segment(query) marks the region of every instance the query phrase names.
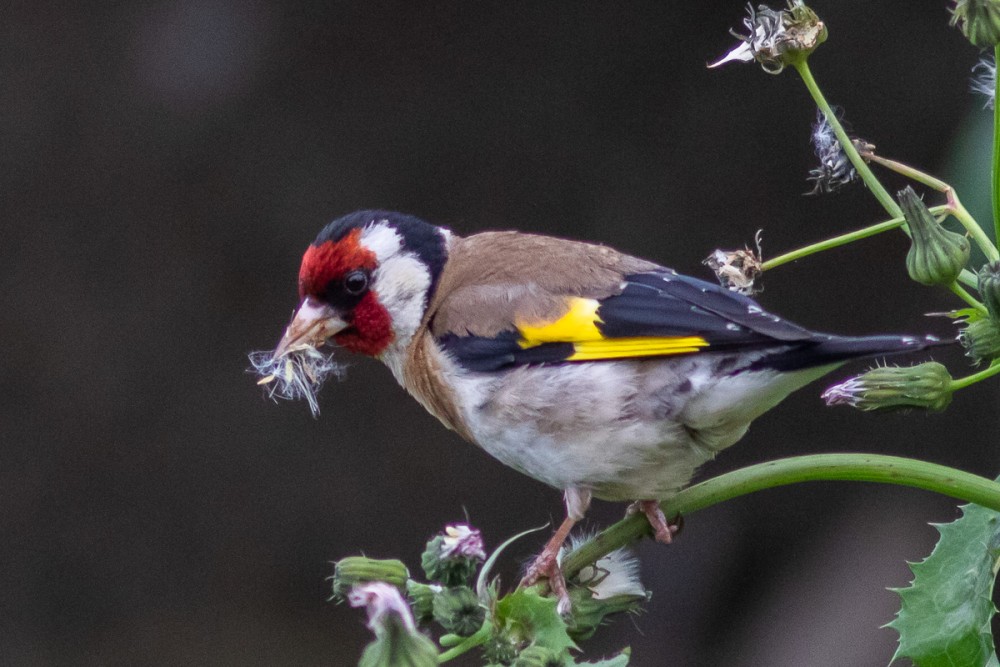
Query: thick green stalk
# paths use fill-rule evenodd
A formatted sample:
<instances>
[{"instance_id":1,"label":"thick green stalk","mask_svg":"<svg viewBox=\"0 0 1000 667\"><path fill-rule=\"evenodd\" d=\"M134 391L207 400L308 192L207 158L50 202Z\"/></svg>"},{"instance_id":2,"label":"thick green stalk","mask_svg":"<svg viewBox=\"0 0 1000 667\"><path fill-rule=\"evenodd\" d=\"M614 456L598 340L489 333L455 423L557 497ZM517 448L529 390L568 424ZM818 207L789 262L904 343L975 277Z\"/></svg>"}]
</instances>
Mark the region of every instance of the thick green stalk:
<instances>
[{"instance_id":1,"label":"thick green stalk","mask_svg":"<svg viewBox=\"0 0 1000 667\"><path fill-rule=\"evenodd\" d=\"M1000 485L988 479L941 465L905 458L865 454L825 454L788 458L752 466L721 475L683 490L660 505L667 517L686 515L721 502L757 491L799 482L830 480L876 482L921 488L1000 511ZM565 575L571 576L587 565L616 549L627 545L650 532L648 521L641 515L634 515L610 526L564 559L562 565Z\"/></svg>"},{"instance_id":2,"label":"thick green stalk","mask_svg":"<svg viewBox=\"0 0 1000 667\"><path fill-rule=\"evenodd\" d=\"M994 116L993 139L992 172L992 209L994 221L995 241L1000 248L1000 77L994 77ZM994 47L995 65L1000 65L1000 43Z\"/></svg>"},{"instance_id":3,"label":"thick green stalk","mask_svg":"<svg viewBox=\"0 0 1000 667\"><path fill-rule=\"evenodd\" d=\"M878 180L868 165L860 155L843 128L836 115L826 100L811 73L806 58L793 63L796 69L817 105L823 113L838 139L845 153L868 188L885 209L893 218L902 217L902 210L894 199Z\"/></svg>"}]
</instances>

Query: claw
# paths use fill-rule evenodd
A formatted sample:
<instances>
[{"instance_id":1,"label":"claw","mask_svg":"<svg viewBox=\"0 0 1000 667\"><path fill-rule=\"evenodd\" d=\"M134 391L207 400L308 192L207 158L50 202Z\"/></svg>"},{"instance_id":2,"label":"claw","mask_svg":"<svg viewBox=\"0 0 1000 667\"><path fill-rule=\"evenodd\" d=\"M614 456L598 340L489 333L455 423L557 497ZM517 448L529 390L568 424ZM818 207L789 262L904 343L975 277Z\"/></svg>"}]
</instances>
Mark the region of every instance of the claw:
<instances>
[{"instance_id":1,"label":"claw","mask_svg":"<svg viewBox=\"0 0 1000 667\"><path fill-rule=\"evenodd\" d=\"M627 514L631 515L641 511L647 518L653 531L655 540L660 543L671 544L674 536L680 532L683 523L679 515L675 518L674 522L668 522L657 500L637 501L628 507Z\"/></svg>"},{"instance_id":2,"label":"claw","mask_svg":"<svg viewBox=\"0 0 1000 667\"><path fill-rule=\"evenodd\" d=\"M569 612L571 608L571 602L564 577L558 559L559 552L576 521L567 517L530 566L520 584L522 588L535 585L542 579L546 579L549 587L558 599L558 610L561 615Z\"/></svg>"}]
</instances>

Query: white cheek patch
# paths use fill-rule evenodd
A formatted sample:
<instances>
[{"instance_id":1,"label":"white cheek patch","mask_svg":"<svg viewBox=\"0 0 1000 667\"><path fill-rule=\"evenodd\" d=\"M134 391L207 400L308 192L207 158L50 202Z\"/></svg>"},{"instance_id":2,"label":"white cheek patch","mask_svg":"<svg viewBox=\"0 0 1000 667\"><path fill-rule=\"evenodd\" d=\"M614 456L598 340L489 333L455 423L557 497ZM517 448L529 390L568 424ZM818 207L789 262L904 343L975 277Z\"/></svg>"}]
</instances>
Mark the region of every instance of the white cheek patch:
<instances>
[{"instance_id":1,"label":"white cheek patch","mask_svg":"<svg viewBox=\"0 0 1000 667\"><path fill-rule=\"evenodd\" d=\"M370 250L376 255L376 259L379 264L383 264L399 252L402 247L402 239L398 232L390 226L376 222L376 224L365 227L362 232L360 241L362 246Z\"/></svg>"},{"instance_id":2,"label":"white cheek patch","mask_svg":"<svg viewBox=\"0 0 1000 667\"><path fill-rule=\"evenodd\" d=\"M378 296L379 301L390 314L396 339L409 339L420 325L426 305L425 301L427 292L431 284L431 277L428 268L414 256L409 254L402 254L387 258L374 273L373 288Z\"/></svg>"}]
</instances>

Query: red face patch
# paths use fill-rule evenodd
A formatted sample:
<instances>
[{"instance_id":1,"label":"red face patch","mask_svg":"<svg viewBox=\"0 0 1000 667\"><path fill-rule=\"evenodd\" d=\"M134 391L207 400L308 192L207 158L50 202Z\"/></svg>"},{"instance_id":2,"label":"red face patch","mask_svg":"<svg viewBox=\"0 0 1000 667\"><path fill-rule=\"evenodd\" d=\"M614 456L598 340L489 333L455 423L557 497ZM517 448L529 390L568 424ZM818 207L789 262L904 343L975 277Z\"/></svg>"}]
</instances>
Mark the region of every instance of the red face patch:
<instances>
[{"instance_id":1,"label":"red face patch","mask_svg":"<svg viewBox=\"0 0 1000 667\"><path fill-rule=\"evenodd\" d=\"M391 317L385 308L378 300L374 293L368 292L353 310L352 326L343 332L334 336L335 343L356 353L376 356L385 350L394 337L391 325Z\"/></svg>"},{"instance_id":2,"label":"red face patch","mask_svg":"<svg viewBox=\"0 0 1000 667\"><path fill-rule=\"evenodd\" d=\"M349 271L360 269L373 270L376 266L376 256L372 251L362 247L360 243L361 229L353 229L338 242L327 241L318 246L310 246L304 254L299 273L299 297L303 298L308 295L321 297L332 280L341 278Z\"/></svg>"},{"instance_id":3,"label":"red face patch","mask_svg":"<svg viewBox=\"0 0 1000 667\"><path fill-rule=\"evenodd\" d=\"M348 272L359 270L373 271L378 263L374 253L360 244L361 229L353 229L338 242L327 241L318 246L310 246L304 254L299 275L299 297L313 296L322 300L332 281L342 279ZM340 314L351 324L346 330L334 336L334 341L339 345L356 353L376 356L385 350L394 337L391 324L391 317L374 292L368 291L350 311Z\"/></svg>"}]
</instances>

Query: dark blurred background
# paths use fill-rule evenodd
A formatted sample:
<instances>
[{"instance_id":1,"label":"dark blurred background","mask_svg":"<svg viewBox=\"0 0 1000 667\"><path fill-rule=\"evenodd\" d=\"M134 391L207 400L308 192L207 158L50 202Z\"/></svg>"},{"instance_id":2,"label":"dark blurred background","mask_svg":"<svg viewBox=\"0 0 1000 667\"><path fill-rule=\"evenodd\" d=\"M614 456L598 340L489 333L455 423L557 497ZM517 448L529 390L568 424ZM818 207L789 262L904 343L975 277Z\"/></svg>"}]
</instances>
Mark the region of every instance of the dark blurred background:
<instances>
[{"instance_id":1,"label":"dark blurred background","mask_svg":"<svg viewBox=\"0 0 1000 667\"><path fill-rule=\"evenodd\" d=\"M5 399L0 404L0 659L3 665L352 665L368 640L361 612L327 602L332 559L355 553L404 558L416 572L424 539L467 513L493 547L512 534L562 516L561 495L501 465L439 426L374 361L353 360L347 381L324 388L318 421L302 403L270 403L246 372L248 351L273 347L295 305L299 256L323 223L359 207L383 207L414 213L461 233L511 228L600 241L706 278L701 261L712 249L743 247L763 227L765 257L879 220L884 214L859 184L835 196L806 197L814 106L794 73L773 77L747 65L704 68L736 43L726 32L744 18L743 2L267 2L252 0L153 0L107 3L8 2L0 22L0 185ZM906 564L929 553L937 534L927 523L956 518L955 502L908 489L826 482L759 493L692 515L675 546L640 545L645 584L654 592L646 614L612 624L584 647L591 659L631 644L636 665L886 665L894 649L895 596L885 588L907 584ZM967 89L977 52L948 23L945 0L816 1L831 38L811 59L816 78L858 132L885 153L950 178L987 226L989 115ZM867 414L823 407L818 382L758 421L745 440L702 471L704 476L787 455L840 451L878 452L924 458L991 476L998 472L996 382L962 391L945 414ZM892 233L768 273L764 305L815 329L854 333L893 331L950 335L952 324L922 314L957 306L951 295L907 281L904 236ZM545 538L541 533L515 544L503 571L506 582ZM594 529L619 519L625 507L596 502L588 521ZM940 351L957 376L971 370L958 351Z\"/></svg>"}]
</instances>

